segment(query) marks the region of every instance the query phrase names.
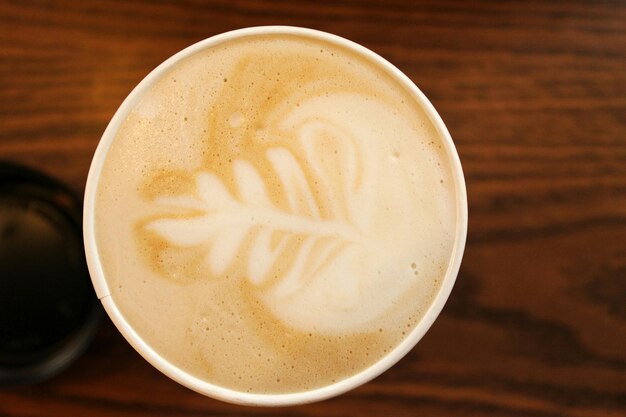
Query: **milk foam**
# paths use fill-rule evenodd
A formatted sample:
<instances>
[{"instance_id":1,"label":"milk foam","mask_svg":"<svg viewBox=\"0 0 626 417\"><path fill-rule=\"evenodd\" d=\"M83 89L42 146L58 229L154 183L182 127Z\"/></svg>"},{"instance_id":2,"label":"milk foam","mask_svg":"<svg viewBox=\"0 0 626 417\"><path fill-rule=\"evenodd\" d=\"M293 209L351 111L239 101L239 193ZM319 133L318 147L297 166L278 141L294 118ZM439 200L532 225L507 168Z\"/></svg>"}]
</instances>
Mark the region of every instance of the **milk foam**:
<instances>
[{"instance_id":1,"label":"milk foam","mask_svg":"<svg viewBox=\"0 0 626 417\"><path fill-rule=\"evenodd\" d=\"M170 244L180 247L210 244L206 261L215 275L224 274L239 255L245 258L244 265L247 279L260 290L259 296L281 321L301 331L328 334L365 331L370 322L383 314L417 278L407 267L394 272L393 278L380 272L389 264L404 265L420 229L399 214L421 209L402 189L413 186L401 164L391 158L391 151L385 137L385 126L395 126L398 136L411 136L412 128L383 104L354 92L314 98L302 103L286 115L279 126L281 133L289 135L300 148L300 161L285 147L268 147L265 156L279 179L288 202L286 209L276 206L268 194L263 178L249 160L237 159L231 162L237 193L227 190L222 180L214 174L206 172L195 174L196 194L189 196L156 199L156 204L200 210L203 214L182 218L162 218L148 223L146 227ZM289 236L302 236L302 242L289 269L279 272L272 267L283 252ZM326 153L342 150L336 165L325 164ZM323 219L317 199L323 199L330 212ZM271 248L270 239L272 233L280 234L280 243ZM233 128L233 118L240 120L245 117L236 111L228 122ZM373 197L385 195L385 205L377 204ZM303 166L311 170L313 183L307 178ZM250 240L247 253L241 249L245 239ZM265 285L271 272L275 278L270 285ZM387 189L391 183L395 185L393 193ZM341 179L334 178L336 171L341 172Z\"/></svg>"},{"instance_id":2,"label":"milk foam","mask_svg":"<svg viewBox=\"0 0 626 417\"><path fill-rule=\"evenodd\" d=\"M220 385L258 392L291 392L331 383L367 367L400 342L431 302L447 266L454 236L454 189L447 157L433 126L406 90L376 66L350 52L317 40L267 36L237 41L183 61L149 91L124 122L105 162L96 208L98 247L114 299L136 330L170 360L194 374ZM231 363L226 371L219 363Z\"/></svg>"}]
</instances>

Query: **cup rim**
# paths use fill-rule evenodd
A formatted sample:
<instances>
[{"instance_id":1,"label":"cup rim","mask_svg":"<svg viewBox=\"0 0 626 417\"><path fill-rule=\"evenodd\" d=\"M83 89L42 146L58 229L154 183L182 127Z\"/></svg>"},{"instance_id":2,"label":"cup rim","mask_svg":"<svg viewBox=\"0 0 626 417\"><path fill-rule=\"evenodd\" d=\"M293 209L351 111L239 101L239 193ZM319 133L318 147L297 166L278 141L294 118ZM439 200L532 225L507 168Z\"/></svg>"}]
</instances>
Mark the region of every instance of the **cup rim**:
<instances>
[{"instance_id":1,"label":"cup rim","mask_svg":"<svg viewBox=\"0 0 626 417\"><path fill-rule=\"evenodd\" d=\"M357 387L375 378L399 361L417 344L436 319L448 298L457 277L466 242L468 219L467 197L464 177L459 157L451 137L440 116L427 98L409 78L391 63L379 55L363 46L339 36L317 30L291 26L257 26L225 32L200 41L174 54L149 73L131 92L122 103L107 126L96 149L90 168L85 188L83 229L87 262L94 288L108 315L127 341L151 364L164 374L184 386L206 396L235 404L265 406L282 406L303 404L318 401L339 395ZM156 352L131 326L120 311L112 298L99 257L94 230L95 223L94 214L95 198L100 174L110 146L121 124L146 91L168 70L178 62L200 51L234 39L265 34L295 35L326 41L348 49L373 62L387 72L404 86L425 111L436 130L446 150L454 179L456 194L456 235L449 263L439 291L421 319L408 335L389 353L367 368L347 378L326 386L302 392L275 394L246 393L212 384L191 375L173 364Z\"/></svg>"}]
</instances>

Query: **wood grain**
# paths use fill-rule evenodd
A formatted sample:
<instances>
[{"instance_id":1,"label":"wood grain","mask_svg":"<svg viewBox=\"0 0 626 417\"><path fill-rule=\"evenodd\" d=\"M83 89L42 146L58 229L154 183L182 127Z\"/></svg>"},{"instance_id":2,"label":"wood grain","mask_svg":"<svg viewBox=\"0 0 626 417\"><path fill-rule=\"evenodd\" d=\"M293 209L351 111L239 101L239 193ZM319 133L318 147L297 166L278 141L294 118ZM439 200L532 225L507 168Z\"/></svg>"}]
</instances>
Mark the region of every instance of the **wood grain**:
<instances>
[{"instance_id":1,"label":"wood grain","mask_svg":"<svg viewBox=\"0 0 626 417\"><path fill-rule=\"evenodd\" d=\"M48 171L82 193L91 157L105 126L124 97L151 69L178 50L214 34L241 27L270 24L300 25L336 33L369 47L397 65L429 96L448 126L457 145L466 174L471 225L463 267L447 307L428 334L406 358L378 379L348 394L320 403L285 409L260 409L228 405L196 394L165 378L139 357L107 320L87 353L62 375L44 384L0 389L0 416L258 416L281 415L306 416L625 416L626 408L626 3L622 1L438 1L240 1L120 2L104 1L0 1L0 156Z\"/></svg>"}]
</instances>

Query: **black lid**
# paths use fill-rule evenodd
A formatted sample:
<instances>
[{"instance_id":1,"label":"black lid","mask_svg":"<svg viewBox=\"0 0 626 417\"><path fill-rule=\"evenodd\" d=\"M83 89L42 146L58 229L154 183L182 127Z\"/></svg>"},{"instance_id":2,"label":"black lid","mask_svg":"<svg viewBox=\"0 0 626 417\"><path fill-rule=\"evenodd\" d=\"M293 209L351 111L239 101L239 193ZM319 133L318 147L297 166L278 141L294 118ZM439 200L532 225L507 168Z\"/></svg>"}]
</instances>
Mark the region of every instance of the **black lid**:
<instances>
[{"instance_id":1,"label":"black lid","mask_svg":"<svg viewBox=\"0 0 626 417\"><path fill-rule=\"evenodd\" d=\"M92 287L85 260L81 228L81 204L79 199L60 183L38 172L7 162L0 162L0 384L35 382L51 377L65 368L82 352L92 338L101 315L101 307Z\"/></svg>"}]
</instances>

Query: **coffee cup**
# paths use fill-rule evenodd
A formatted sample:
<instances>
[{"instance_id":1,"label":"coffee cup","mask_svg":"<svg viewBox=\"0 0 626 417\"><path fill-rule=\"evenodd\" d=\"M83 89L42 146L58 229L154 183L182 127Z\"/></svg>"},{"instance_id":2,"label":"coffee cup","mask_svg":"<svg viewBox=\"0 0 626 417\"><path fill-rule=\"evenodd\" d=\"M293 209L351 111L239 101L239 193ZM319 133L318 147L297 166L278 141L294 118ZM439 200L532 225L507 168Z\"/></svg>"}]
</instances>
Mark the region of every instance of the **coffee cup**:
<instances>
[{"instance_id":1,"label":"coffee cup","mask_svg":"<svg viewBox=\"0 0 626 417\"><path fill-rule=\"evenodd\" d=\"M94 287L109 316L128 342L149 362L166 375L185 386L207 396L238 404L273 406L303 404L339 395L376 377L405 356L432 325L450 294L461 262L467 230L467 200L461 164L450 135L433 106L409 78L383 58L360 45L329 33L294 27L272 26L235 30L201 41L172 56L148 75L126 98L108 125L97 148L87 180L84 210L85 251Z\"/></svg>"}]
</instances>

